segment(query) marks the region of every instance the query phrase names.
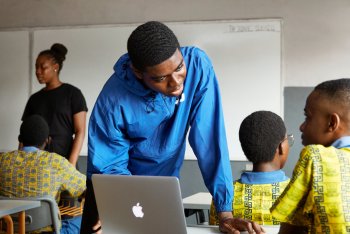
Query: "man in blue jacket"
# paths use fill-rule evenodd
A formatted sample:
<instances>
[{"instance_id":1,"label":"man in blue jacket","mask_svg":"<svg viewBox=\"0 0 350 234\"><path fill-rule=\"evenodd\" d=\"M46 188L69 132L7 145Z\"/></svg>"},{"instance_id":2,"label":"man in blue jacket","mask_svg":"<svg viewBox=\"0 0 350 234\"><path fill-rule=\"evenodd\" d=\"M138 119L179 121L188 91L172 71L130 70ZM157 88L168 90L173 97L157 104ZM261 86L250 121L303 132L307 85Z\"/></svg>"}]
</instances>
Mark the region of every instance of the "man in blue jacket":
<instances>
[{"instance_id":1,"label":"man in blue jacket","mask_svg":"<svg viewBox=\"0 0 350 234\"><path fill-rule=\"evenodd\" d=\"M87 194L84 210L82 233L89 233L93 224L97 222L98 218L90 181L91 174L153 175L178 177L184 158L187 132L189 131L189 142L196 156L205 184L213 197L216 208L219 213L220 229L231 233L237 229L260 232L260 227L256 224L247 220L232 219L232 176L226 139L222 107L218 83L210 60L202 50L194 47L180 47L177 38L169 28L160 22L151 21L137 27L129 37L127 45L128 52L119 59L114 67L114 73L104 86L96 102L90 118L88 138L88 167L87 171L89 190Z\"/></svg>"}]
</instances>

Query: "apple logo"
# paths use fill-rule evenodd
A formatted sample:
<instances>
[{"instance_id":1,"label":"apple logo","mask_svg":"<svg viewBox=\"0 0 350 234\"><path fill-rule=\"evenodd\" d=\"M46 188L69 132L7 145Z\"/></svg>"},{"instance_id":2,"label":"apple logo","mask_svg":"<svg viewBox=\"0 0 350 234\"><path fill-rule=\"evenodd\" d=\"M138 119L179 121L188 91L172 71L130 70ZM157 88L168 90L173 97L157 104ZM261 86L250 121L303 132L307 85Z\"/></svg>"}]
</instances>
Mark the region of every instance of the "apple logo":
<instances>
[{"instance_id":1,"label":"apple logo","mask_svg":"<svg viewBox=\"0 0 350 234\"><path fill-rule=\"evenodd\" d=\"M143 207L139 205L139 203L136 204L136 205L132 207L132 211L135 217L139 218L143 218L144 214L142 210Z\"/></svg>"}]
</instances>

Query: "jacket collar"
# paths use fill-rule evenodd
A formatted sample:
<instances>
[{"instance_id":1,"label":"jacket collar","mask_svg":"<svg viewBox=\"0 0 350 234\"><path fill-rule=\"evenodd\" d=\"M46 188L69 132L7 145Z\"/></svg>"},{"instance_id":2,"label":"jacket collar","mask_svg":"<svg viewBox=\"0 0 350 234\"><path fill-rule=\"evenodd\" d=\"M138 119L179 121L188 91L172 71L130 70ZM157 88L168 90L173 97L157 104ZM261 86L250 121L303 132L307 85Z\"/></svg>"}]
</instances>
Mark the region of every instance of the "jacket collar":
<instances>
[{"instance_id":1,"label":"jacket collar","mask_svg":"<svg viewBox=\"0 0 350 234\"><path fill-rule=\"evenodd\" d=\"M124 55L120 57L116 64L114 65L114 69L117 79L120 79L122 84L126 86L124 87L129 90L131 92L139 96L145 97L150 96L154 96L155 92L148 88L143 85L138 79L135 75L131 68L131 62L128 54L124 54Z\"/></svg>"}]
</instances>

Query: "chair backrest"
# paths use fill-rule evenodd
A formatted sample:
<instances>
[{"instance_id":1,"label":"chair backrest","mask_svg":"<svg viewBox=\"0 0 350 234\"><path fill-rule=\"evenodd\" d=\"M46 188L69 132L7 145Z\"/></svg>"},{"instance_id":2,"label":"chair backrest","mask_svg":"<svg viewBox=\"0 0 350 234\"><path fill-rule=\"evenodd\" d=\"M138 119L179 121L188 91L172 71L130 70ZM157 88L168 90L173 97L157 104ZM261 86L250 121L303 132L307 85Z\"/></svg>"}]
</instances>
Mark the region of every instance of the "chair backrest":
<instances>
[{"instance_id":1,"label":"chair backrest","mask_svg":"<svg viewBox=\"0 0 350 234\"><path fill-rule=\"evenodd\" d=\"M11 198L0 196L0 199L29 200L41 201L41 206L37 208L30 209L25 212L26 227L25 228L26 231L33 231L51 225L56 233L60 233L60 216L57 203L53 197L49 196L34 197L16 198ZM16 217L13 216L14 224L16 224ZM15 228L16 231L16 225Z\"/></svg>"}]
</instances>

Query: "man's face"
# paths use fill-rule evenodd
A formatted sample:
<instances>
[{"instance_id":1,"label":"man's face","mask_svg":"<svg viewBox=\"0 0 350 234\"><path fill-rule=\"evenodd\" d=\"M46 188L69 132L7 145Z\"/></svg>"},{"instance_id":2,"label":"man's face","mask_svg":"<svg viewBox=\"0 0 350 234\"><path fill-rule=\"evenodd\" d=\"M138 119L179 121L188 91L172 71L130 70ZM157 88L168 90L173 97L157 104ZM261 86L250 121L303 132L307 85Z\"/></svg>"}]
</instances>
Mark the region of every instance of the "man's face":
<instances>
[{"instance_id":1,"label":"man's face","mask_svg":"<svg viewBox=\"0 0 350 234\"><path fill-rule=\"evenodd\" d=\"M157 65L146 68L146 71L142 73L136 72L136 75L146 86L155 91L163 94L167 96L171 96L176 97L181 95L183 91L185 78L187 73L186 66L183 59L181 52L177 49L173 55L168 59L161 63Z\"/></svg>"},{"instance_id":2,"label":"man's face","mask_svg":"<svg viewBox=\"0 0 350 234\"><path fill-rule=\"evenodd\" d=\"M329 130L330 121L330 115L329 110L331 105L328 100L321 95L316 91L314 91L308 96L304 110L305 119L303 123L302 123L300 127L302 142L303 145L316 144L321 144L325 146L328 146L332 144L332 140L328 130Z\"/></svg>"}]
</instances>

